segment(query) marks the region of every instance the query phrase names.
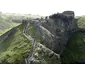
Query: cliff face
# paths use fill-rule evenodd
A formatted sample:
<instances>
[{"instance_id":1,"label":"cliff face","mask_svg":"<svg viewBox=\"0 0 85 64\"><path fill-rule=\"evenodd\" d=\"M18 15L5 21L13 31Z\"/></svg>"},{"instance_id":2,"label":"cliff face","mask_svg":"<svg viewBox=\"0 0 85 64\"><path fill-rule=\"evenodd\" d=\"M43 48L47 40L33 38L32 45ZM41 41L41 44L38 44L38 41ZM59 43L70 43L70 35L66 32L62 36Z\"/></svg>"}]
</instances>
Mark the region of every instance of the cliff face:
<instances>
[{"instance_id":1,"label":"cliff face","mask_svg":"<svg viewBox=\"0 0 85 64\"><path fill-rule=\"evenodd\" d=\"M52 50L56 52L57 53L61 53L63 50L67 42L72 35L73 33L77 31L77 25L74 18L74 12L72 11L64 11L66 12L56 14L49 16L49 19L45 20L47 21L42 24L42 25L54 35L52 38L52 41L48 40L46 39L48 38L45 38L43 43L42 44L46 45L48 47Z\"/></svg>"}]
</instances>

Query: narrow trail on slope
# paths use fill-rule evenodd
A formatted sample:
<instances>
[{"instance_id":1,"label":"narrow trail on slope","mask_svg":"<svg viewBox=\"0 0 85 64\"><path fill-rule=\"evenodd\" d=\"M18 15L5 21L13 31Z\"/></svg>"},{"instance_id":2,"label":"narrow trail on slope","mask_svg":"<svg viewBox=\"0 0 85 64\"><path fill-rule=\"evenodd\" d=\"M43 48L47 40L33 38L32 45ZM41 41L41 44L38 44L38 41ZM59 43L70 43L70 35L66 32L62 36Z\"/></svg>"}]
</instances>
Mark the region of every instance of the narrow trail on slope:
<instances>
[{"instance_id":1,"label":"narrow trail on slope","mask_svg":"<svg viewBox=\"0 0 85 64\"><path fill-rule=\"evenodd\" d=\"M26 64L30 64L31 61L34 60L34 55L33 57L34 53L32 52L34 52L36 45L36 40L27 33L27 31L29 24L27 23L24 28L23 33L24 35L27 39L32 41L32 48L31 48L29 56L26 58L25 59Z\"/></svg>"}]
</instances>

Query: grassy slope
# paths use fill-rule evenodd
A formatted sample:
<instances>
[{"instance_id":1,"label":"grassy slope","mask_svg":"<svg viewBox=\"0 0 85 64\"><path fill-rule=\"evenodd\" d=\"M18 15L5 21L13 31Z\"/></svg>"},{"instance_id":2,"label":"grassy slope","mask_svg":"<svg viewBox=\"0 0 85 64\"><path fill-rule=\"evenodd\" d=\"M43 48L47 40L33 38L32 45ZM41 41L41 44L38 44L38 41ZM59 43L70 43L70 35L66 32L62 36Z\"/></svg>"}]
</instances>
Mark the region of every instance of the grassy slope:
<instances>
[{"instance_id":1,"label":"grassy slope","mask_svg":"<svg viewBox=\"0 0 85 64\"><path fill-rule=\"evenodd\" d=\"M10 17L4 14L0 14L0 35L1 35L9 30L14 27L18 25L18 24L12 22L11 19L8 18Z\"/></svg>"},{"instance_id":2,"label":"grassy slope","mask_svg":"<svg viewBox=\"0 0 85 64\"><path fill-rule=\"evenodd\" d=\"M32 46L32 42L27 39L23 34L24 25L23 27L23 25L19 25L21 26L17 27L17 31L15 32L13 33L15 34L13 34L9 37L4 40L4 42L2 42L2 46L0 43L1 46L0 47L1 48L0 51L4 51L0 54L0 60L5 60L10 63L18 63L19 61L19 64L21 60L22 61L24 56L28 53L26 52L29 52ZM35 25L31 24L33 25L29 24L31 25L28 27L28 35L29 33L32 37L36 38L37 43L39 43L40 41L40 36L34 34L36 34L36 29ZM37 44L35 45L38 46ZM4 48L4 46L5 46L5 47ZM36 49L37 49L37 48L36 47Z\"/></svg>"},{"instance_id":3,"label":"grassy slope","mask_svg":"<svg viewBox=\"0 0 85 64\"><path fill-rule=\"evenodd\" d=\"M0 60L5 60L10 63L16 62L17 63L19 61L21 61L26 53L26 52L30 51L31 45L31 41L27 40L27 38L25 38L22 31L23 27L24 26L19 26L17 29L17 30L14 34L10 35L10 37L6 39L5 39L3 43L5 44L2 44L6 46L5 48L3 45L2 50L4 47L5 51L0 54Z\"/></svg>"}]
</instances>

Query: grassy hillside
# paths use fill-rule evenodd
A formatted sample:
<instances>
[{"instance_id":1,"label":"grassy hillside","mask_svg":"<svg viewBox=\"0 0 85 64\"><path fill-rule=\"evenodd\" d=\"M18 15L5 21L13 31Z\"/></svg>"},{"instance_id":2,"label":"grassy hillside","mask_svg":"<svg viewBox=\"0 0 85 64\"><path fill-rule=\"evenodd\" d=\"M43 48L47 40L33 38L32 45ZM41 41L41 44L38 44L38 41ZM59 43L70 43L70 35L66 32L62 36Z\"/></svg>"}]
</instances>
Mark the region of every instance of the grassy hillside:
<instances>
[{"instance_id":1,"label":"grassy hillside","mask_svg":"<svg viewBox=\"0 0 85 64\"><path fill-rule=\"evenodd\" d=\"M1 13L0 16L0 35L1 35L12 28L18 25L17 23L14 23L10 20L12 19L7 18L9 17Z\"/></svg>"},{"instance_id":2,"label":"grassy hillside","mask_svg":"<svg viewBox=\"0 0 85 64\"><path fill-rule=\"evenodd\" d=\"M15 62L18 63L20 61L22 61L26 53L30 51L31 45L31 41L27 40L27 39L23 34L23 26L21 25L17 27L17 31L12 33L13 34L9 35L9 37L4 40L4 41L0 43L0 60L3 61L11 63Z\"/></svg>"}]
</instances>

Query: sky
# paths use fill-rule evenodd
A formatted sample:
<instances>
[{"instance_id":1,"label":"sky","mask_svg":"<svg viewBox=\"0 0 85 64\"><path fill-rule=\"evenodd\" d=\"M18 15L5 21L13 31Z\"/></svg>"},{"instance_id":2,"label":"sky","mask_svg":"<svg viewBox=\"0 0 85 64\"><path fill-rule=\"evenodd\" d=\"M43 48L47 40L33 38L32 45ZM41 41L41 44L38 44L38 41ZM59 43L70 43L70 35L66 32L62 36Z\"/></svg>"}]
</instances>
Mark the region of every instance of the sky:
<instances>
[{"instance_id":1,"label":"sky","mask_svg":"<svg viewBox=\"0 0 85 64\"><path fill-rule=\"evenodd\" d=\"M36 14L44 16L46 16L50 15L54 13L60 12L60 13L66 10L70 10L74 11L76 16L85 15L85 0L0 0L0 11L6 13L15 13L28 14L32 14L36 15Z\"/></svg>"}]
</instances>

